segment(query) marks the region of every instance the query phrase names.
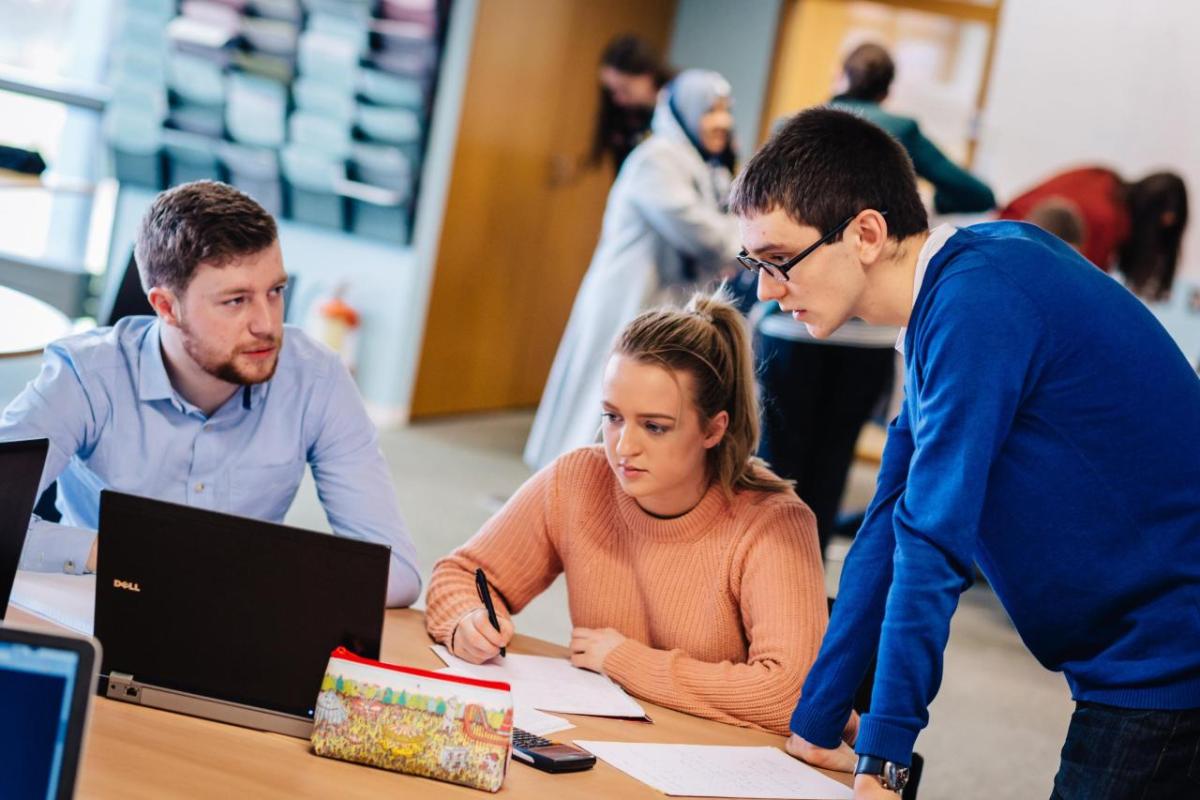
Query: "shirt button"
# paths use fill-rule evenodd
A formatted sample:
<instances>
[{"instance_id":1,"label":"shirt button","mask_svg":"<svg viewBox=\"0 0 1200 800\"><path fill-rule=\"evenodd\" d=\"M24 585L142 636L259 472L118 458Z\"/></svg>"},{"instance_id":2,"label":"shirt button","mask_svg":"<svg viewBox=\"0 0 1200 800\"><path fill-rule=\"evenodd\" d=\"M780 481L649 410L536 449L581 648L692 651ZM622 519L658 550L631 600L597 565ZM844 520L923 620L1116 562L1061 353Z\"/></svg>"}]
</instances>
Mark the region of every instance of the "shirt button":
<instances>
[{"instance_id":1,"label":"shirt button","mask_svg":"<svg viewBox=\"0 0 1200 800\"><path fill-rule=\"evenodd\" d=\"M205 488L205 484L201 482L195 485L195 491L198 493L202 493Z\"/></svg>"}]
</instances>

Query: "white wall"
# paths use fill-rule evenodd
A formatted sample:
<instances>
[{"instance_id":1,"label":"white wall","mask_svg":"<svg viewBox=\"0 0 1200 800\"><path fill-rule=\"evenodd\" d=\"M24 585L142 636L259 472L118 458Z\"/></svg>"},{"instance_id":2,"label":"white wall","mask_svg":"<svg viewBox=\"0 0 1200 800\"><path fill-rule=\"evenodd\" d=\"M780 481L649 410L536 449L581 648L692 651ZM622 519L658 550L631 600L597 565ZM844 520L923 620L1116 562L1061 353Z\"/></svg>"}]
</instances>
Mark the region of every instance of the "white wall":
<instances>
[{"instance_id":1,"label":"white wall","mask_svg":"<svg viewBox=\"0 0 1200 800\"><path fill-rule=\"evenodd\" d=\"M1200 279L1200 88L1196 85L1200 70L1200 3L1184 0L1053 0L1004 0L989 100L982 126L976 169L991 181L1001 202L1051 174L1076 164L1093 163L1107 164L1129 179L1165 167L1180 173L1188 184L1192 217L1183 247L1180 277L1190 284Z\"/></svg>"}]
</instances>

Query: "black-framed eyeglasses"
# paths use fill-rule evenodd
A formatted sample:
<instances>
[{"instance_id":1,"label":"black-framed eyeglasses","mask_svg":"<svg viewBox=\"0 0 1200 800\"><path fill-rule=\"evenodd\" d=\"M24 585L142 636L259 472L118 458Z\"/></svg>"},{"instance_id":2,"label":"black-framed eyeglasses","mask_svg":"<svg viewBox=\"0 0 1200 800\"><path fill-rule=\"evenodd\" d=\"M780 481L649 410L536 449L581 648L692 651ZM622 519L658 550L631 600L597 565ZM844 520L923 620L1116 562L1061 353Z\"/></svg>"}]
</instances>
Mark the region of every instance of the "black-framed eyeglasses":
<instances>
[{"instance_id":1,"label":"black-framed eyeglasses","mask_svg":"<svg viewBox=\"0 0 1200 800\"><path fill-rule=\"evenodd\" d=\"M751 257L744 248L736 257L743 267L749 271L756 273L764 269L771 277L781 282L787 282L789 272L793 267L820 247L837 237L861 212L857 212L848 217L811 245L782 264L776 264ZM887 215L887 210L879 212L882 217Z\"/></svg>"}]
</instances>

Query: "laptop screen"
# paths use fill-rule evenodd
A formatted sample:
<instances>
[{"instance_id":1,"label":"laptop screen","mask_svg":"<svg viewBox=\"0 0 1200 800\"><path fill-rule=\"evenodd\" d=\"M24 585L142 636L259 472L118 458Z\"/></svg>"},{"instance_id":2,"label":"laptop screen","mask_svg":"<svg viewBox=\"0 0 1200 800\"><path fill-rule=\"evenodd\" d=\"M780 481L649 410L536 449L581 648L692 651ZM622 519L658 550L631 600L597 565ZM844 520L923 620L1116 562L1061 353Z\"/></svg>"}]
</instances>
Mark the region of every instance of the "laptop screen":
<instances>
[{"instance_id":1,"label":"laptop screen","mask_svg":"<svg viewBox=\"0 0 1200 800\"><path fill-rule=\"evenodd\" d=\"M0 621L4 617L24 544L48 450L48 439L0 442Z\"/></svg>"},{"instance_id":2,"label":"laptop screen","mask_svg":"<svg viewBox=\"0 0 1200 800\"><path fill-rule=\"evenodd\" d=\"M4 796L16 798L57 798L64 771L64 759L71 755L69 745L75 684L80 671L80 654L72 650L12 641L0 641L0 695L4 700L4 712L0 718L0 772L4 777ZM73 780L75 765L69 764L67 771Z\"/></svg>"}]
</instances>

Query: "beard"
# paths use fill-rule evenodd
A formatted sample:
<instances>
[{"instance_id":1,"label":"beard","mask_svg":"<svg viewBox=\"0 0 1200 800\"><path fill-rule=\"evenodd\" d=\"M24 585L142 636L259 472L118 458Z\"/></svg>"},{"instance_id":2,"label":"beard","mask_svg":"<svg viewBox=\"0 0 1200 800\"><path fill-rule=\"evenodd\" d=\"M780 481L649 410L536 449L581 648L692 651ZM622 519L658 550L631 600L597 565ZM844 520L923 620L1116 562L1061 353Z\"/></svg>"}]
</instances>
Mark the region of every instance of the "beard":
<instances>
[{"instance_id":1,"label":"beard","mask_svg":"<svg viewBox=\"0 0 1200 800\"><path fill-rule=\"evenodd\" d=\"M282 332L279 336L259 337L254 345L248 348L239 348L228 354L217 354L203 344L181 320L179 326L184 349L190 358L207 373L227 383L242 386L254 385L268 381L272 378L278 365L279 352L282 341ZM276 349L269 362L261 362L255 367L239 366L238 357L248 350L260 349L271 345Z\"/></svg>"}]
</instances>

